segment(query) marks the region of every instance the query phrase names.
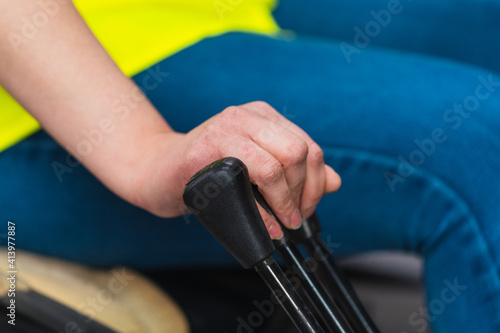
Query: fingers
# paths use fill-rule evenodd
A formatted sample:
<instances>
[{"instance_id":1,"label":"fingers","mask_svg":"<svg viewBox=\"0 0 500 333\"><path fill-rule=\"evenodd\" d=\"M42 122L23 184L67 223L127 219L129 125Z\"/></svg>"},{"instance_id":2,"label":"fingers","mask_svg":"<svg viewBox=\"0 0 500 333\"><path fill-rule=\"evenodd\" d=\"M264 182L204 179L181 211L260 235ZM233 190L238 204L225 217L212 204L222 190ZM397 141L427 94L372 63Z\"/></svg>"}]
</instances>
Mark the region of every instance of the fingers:
<instances>
[{"instance_id":1,"label":"fingers","mask_svg":"<svg viewBox=\"0 0 500 333\"><path fill-rule=\"evenodd\" d=\"M264 119L258 121L247 125L247 129L250 135L250 139L263 149L268 152L280 163L294 203L296 207L299 207L300 200L307 172L307 168L308 146L304 139L282 126Z\"/></svg>"},{"instance_id":2,"label":"fingers","mask_svg":"<svg viewBox=\"0 0 500 333\"><path fill-rule=\"evenodd\" d=\"M341 184L341 178L330 166L326 165L325 166L326 182L324 195L325 194L331 193L336 191L340 188Z\"/></svg>"},{"instance_id":3,"label":"fingers","mask_svg":"<svg viewBox=\"0 0 500 333\"><path fill-rule=\"evenodd\" d=\"M309 217L314 211L325 191L326 174L322 149L316 144L312 142L307 159L307 173L301 197L300 206L300 210L303 217Z\"/></svg>"},{"instance_id":4,"label":"fingers","mask_svg":"<svg viewBox=\"0 0 500 333\"><path fill-rule=\"evenodd\" d=\"M290 189L285 176L285 172L280 162L270 153L249 139L242 137L236 142L228 143L223 148L230 156L234 156L241 159L246 164L249 171L250 181L258 186L265 199L269 204L277 216L286 227L295 229L299 227L301 223L301 216L297 206L292 198Z\"/></svg>"},{"instance_id":5,"label":"fingers","mask_svg":"<svg viewBox=\"0 0 500 333\"><path fill-rule=\"evenodd\" d=\"M331 167L325 165L323 152L317 143L315 143L307 133L295 124L291 122L265 102L252 102L243 106L270 120L279 127L285 128L303 140L307 147L307 156L306 161L302 165L306 167L300 198L297 204L303 217L309 217L314 211L321 198L324 194L333 192L339 189L341 183L340 178ZM300 187L296 185L297 190ZM297 200L295 196L293 200Z\"/></svg>"},{"instance_id":6,"label":"fingers","mask_svg":"<svg viewBox=\"0 0 500 333\"><path fill-rule=\"evenodd\" d=\"M257 204L261 215L265 224L269 234L272 239L279 239L283 237L283 232L280 225L279 225L277 221L273 218L258 204Z\"/></svg>"},{"instance_id":7,"label":"fingers","mask_svg":"<svg viewBox=\"0 0 500 333\"><path fill-rule=\"evenodd\" d=\"M248 167L251 181L258 186L262 194L277 216L286 227L294 229L301 225L302 217L308 217L312 214L323 195L337 190L341 183L340 178L331 167L325 165L322 149L304 131L284 117L267 104L262 102L255 102L236 107L227 108L222 114L222 122L228 123L227 132L235 131L240 134L236 143L233 135L230 140L223 140L219 142L222 155L239 157ZM281 230L269 215L261 210L267 227L272 237L277 238L281 237Z\"/></svg>"}]
</instances>

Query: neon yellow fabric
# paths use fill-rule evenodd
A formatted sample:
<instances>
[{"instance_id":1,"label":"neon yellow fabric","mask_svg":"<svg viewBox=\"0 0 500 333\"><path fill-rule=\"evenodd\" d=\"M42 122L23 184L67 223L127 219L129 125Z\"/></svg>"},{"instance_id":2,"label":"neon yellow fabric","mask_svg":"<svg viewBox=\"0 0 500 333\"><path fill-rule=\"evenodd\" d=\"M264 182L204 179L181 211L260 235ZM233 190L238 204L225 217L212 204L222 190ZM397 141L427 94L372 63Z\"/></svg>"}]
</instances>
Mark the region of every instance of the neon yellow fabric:
<instances>
[{"instance_id":1,"label":"neon yellow fabric","mask_svg":"<svg viewBox=\"0 0 500 333\"><path fill-rule=\"evenodd\" d=\"M40 127L37 121L28 113L0 86L0 152L20 141L31 134L37 131Z\"/></svg>"},{"instance_id":2,"label":"neon yellow fabric","mask_svg":"<svg viewBox=\"0 0 500 333\"><path fill-rule=\"evenodd\" d=\"M272 18L271 11L275 4L275 0L75 0L73 1L91 29L125 74L131 76L143 70L162 59L207 37L219 35L231 31L251 32L265 34L274 34L278 32L278 27ZM0 152L39 129L38 123L0 87Z\"/></svg>"}]
</instances>

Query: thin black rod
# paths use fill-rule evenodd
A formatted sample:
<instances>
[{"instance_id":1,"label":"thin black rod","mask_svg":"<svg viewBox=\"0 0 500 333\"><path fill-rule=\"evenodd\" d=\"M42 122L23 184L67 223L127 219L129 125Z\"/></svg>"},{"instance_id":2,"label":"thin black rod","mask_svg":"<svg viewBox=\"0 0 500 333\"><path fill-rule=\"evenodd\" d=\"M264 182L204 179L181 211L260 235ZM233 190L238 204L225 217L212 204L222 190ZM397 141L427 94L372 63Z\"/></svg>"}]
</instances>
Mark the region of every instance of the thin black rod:
<instances>
[{"instance_id":1,"label":"thin black rod","mask_svg":"<svg viewBox=\"0 0 500 333\"><path fill-rule=\"evenodd\" d=\"M354 333L350 325L336 304L335 304L325 288L316 275L304 268L305 260L302 254L295 245L284 244L277 248L277 252L287 267L293 271L302 281L301 286L310 302L310 306L315 308L317 312L330 332L341 333Z\"/></svg>"},{"instance_id":2,"label":"thin black rod","mask_svg":"<svg viewBox=\"0 0 500 333\"><path fill-rule=\"evenodd\" d=\"M310 256L317 259L319 277L325 286L329 289L330 293L356 332L363 333L379 333L379 331L362 305L349 281L335 263L332 253L322 239L318 236L306 240L303 245Z\"/></svg>"},{"instance_id":3,"label":"thin black rod","mask_svg":"<svg viewBox=\"0 0 500 333\"><path fill-rule=\"evenodd\" d=\"M311 313L288 279L272 257L269 257L255 266L255 268L290 318L294 324L301 333L326 333L315 318Z\"/></svg>"},{"instance_id":4,"label":"thin black rod","mask_svg":"<svg viewBox=\"0 0 500 333\"><path fill-rule=\"evenodd\" d=\"M315 258L318 254L324 260L319 260L318 275L322 284L326 289L333 300L356 333L377 333L379 332L372 320L364 309L347 279L337 267L334 261L333 256L320 237L321 225L315 214L303 222L303 226L297 231L300 233L292 233L291 237L295 243L303 245L306 249L311 257ZM272 210L260 192L257 186L252 184L252 190L257 201L281 226L284 232L284 236L280 243L283 245L289 246L291 242L289 232L281 223ZM276 246L279 254L279 246Z\"/></svg>"}]
</instances>

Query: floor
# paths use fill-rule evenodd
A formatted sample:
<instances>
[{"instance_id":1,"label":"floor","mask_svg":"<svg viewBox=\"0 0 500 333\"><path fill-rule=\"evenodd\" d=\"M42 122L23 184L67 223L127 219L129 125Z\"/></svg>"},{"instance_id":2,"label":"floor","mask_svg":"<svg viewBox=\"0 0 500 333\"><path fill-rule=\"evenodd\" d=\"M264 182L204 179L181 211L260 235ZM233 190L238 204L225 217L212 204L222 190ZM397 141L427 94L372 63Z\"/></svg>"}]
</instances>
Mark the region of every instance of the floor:
<instances>
[{"instance_id":1,"label":"floor","mask_svg":"<svg viewBox=\"0 0 500 333\"><path fill-rule=\"evenodd\" d=\"M343 263L345 268L350 272L350 279L361 300L377 325L382 333L424 333L421 325L417 327L411 325L410 316L424 306L424 298L420 278L422 266L421 259L413 256L391 253L375 253L350 259L350 261Z\"/></svg>"}]
</instances>

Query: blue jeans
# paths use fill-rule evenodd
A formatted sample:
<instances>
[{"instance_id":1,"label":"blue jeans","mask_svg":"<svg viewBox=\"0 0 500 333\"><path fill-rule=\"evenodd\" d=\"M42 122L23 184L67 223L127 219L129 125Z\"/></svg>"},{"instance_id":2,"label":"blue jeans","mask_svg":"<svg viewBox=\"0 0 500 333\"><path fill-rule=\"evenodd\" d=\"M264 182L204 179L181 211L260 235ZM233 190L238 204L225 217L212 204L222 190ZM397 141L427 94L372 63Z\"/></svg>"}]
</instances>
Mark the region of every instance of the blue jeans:
<instances>
[{"instance_id":1,"label":"blue jeans","mask_svg":"<svg viewBox=\"0 0 500 333\"><path fill-rule=\"evenodd\" d=\"M205 40L166 59L133 78L176 130L186 132L228 106L258 100L265 100L309 133L324 149L326 161L342 176L343 184L339 192L325 196L317 210L324 227L323 236L342 254L381 249L389 249L418 252L425 257L425 281L428 309L408 318L418 332L422 331L428 318L434 332L500 332L500 76L500 32L500 3L493 1L402 2L396 8L393 1L339 2L318 1L314 4L283 0L275 14L282 27L295 30L297 35L285 33L277 39L237 32ZM109 191L42 131L0 154L0 221L16 221L18 247L32 251L101 266L119 263L141 268L231 265L236 263L217 242L190 216L164 220L126 203ZM158 71L170 73L167 77L155 75Z\"/></svg>"}]
</instances>

